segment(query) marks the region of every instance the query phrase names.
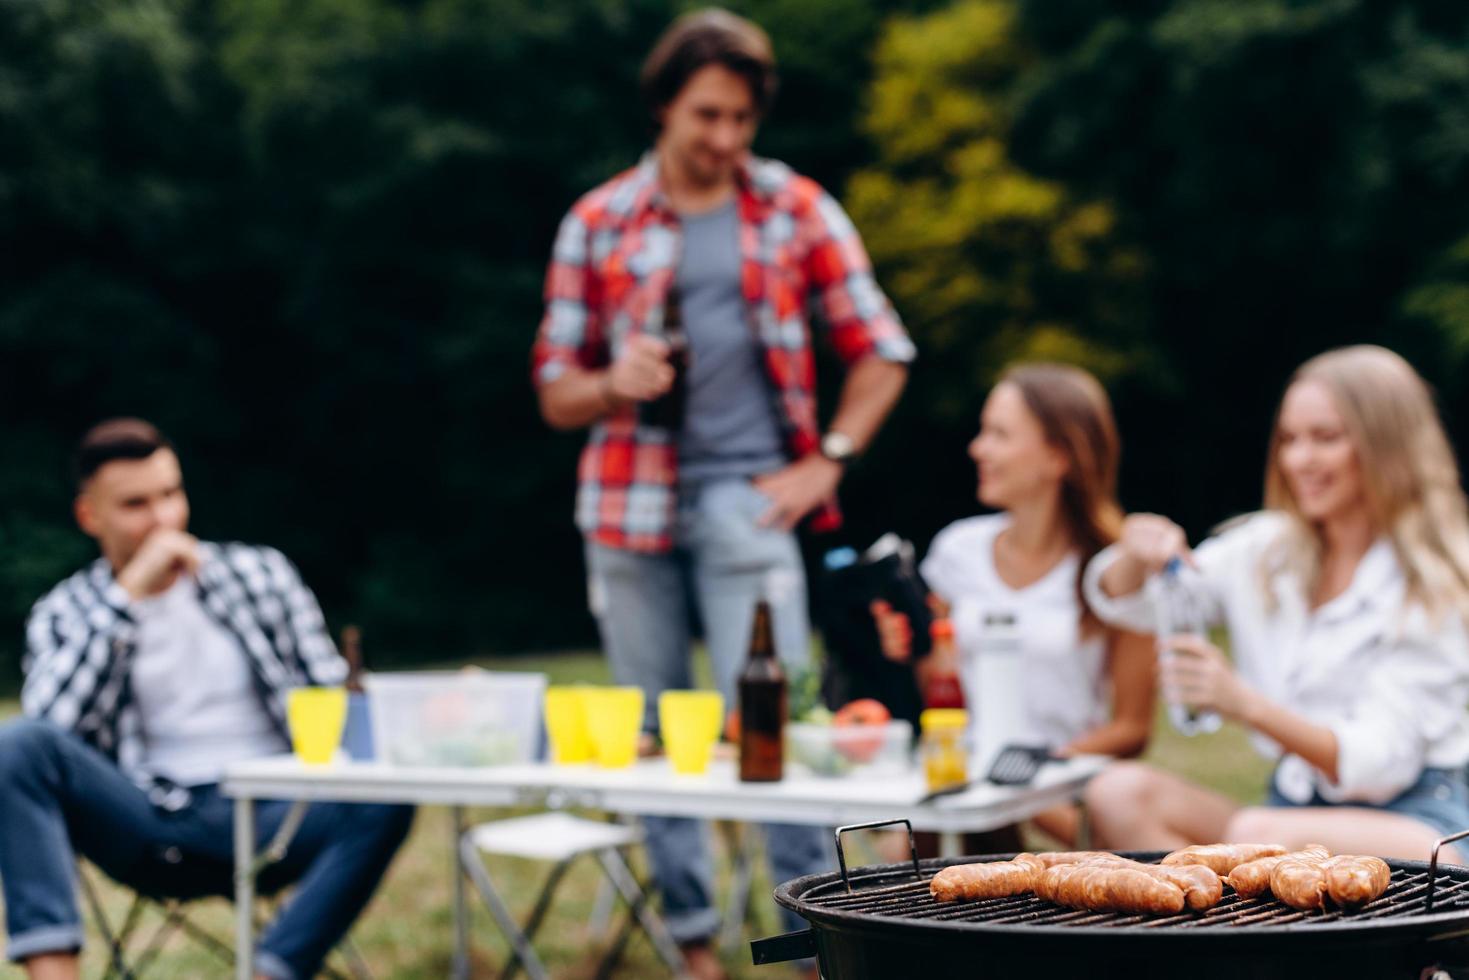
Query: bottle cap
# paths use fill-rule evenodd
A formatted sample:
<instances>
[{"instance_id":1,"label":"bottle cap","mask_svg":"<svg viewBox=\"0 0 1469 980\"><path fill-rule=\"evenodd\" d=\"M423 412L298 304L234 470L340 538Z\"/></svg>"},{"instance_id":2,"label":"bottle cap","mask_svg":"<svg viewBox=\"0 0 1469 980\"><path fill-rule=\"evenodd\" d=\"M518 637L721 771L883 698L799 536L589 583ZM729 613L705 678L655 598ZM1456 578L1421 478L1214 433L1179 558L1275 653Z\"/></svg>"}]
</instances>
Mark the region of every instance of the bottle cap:
<instances>
[{"instance_id":1,"label":"bottle cap","mask_svg":"<svg viewBox=\"0 0 1469 980\"><path fill-rule=\"evenodd\" d=\"M951 619L944 617L932 619L930 627L930 637L935 640L946 639L953 639L955 635L954 627Z\"/></svg>"},{"instance_id":2,"label":"bottle cap","mask_svg":"<svg viewBox=\"0 0 1469 980\"><path fill-rule=\"evenodd\" d=\"M833 571L856 564L859 556L854 548L847 546L831 549L826 553L823 560L824 566L828 571Z\"/></svg>"},{"instance_id":3,"label":"bottle cap","mask_svg":"<svg viewBox=\"0 0 1469 980\"><path fill-rule=\"evenodd\" d=\"M920 716L920 727L925 731L961 729L966 728L968 724L968 713L966 709L946 708L931 708L923 711Z\"/></svg>"}]
</instances>

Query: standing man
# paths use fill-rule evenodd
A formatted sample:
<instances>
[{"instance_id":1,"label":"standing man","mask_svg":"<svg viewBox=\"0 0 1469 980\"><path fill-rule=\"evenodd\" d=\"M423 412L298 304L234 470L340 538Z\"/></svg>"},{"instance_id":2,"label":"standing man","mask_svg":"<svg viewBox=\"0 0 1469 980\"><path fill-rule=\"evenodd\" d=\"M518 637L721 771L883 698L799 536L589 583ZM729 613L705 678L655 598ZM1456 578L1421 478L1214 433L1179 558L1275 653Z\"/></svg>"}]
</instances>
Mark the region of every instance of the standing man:
<instances>
[{"instance_id":1,"label":"standing man","mask_svg":"<svg viewBox=\"0 0 1469 980\"><path fill-rule=\"evenodd\" d=\"M342 684L347 668L333 646L315 598L283 555L270 548L203 542L186 532L190 512L177 455L155 427L138 419L115 419L96 426L83 438L77 456L76 522L99 544L101 558L61 583L36 604L28 624L21 720L0 726L0 859L10 959L24 964L32 980L76 980L83 930L75 896L75 861L82 854L113 878L150 896L186 898L231 894L233 803L219 793L218 782L229 763L289 751L284 699L292 686ZM411 807L313 803L282 860L264 870L259 885L265 894L297 881L299 887L263 938L255 967L258 978L308 980L364 908L412 822ZM258 847L273 837L290 807L281 801L255 805Z\"/></svg>"},{"instance_id":2,"label":"standing man","mask_svg":"<svg viewBox=\"0 0 1469 980\"><path fill-rule=\"evenodd\" d=\"M576 519L586 541L590 599L617 682L645 688L652 722L658 692L692 686L690 651L694 623L702 622L718 688L732 706L757 598L771 598L778 652L791 669L809 658L804 569L793 528L806 517L819 530L836 526L835 493L847 464L869 443L901 393L914 347L875 281L857 232L832 196L780 163L750 156L751 142L776 86L770 41L759 26L712 8L682 16L659 40L642 69L642 89L658 133L653 148L638 165L583 196L562 222L547 275L547 308L532 358L542 415L555 429L591 428L580 463ZM649 847L670 928L698 976L723 975L708 943L718 924L704 827L692 820L650 819ZM823 434L816 413L813 352L806 312L811 299L819 306L828 339L847 366L836 414ZM768 848L776 880L827 869L825 835L815 827L767 827ZM687 339L686 374L669 361L676 319ZM670 399L684 403L682 413L666 411Z\"/></svg>"}]
</instances>

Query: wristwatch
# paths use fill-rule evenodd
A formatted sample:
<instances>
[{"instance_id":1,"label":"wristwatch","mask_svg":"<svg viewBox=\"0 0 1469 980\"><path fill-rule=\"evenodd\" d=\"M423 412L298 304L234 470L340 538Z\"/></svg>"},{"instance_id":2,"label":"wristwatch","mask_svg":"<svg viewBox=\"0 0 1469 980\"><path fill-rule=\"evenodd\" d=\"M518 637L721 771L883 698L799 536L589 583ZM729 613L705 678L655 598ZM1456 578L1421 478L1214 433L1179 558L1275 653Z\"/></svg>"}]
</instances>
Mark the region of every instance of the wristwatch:
<instances>
[{"instance_id":1,"label":"wristwatch","mask_svg":"<svg viewBox=\"0 0 1469 980\"><path fill-rule=\"evenodd\" d=\"M833 430L823 435L820 441L820 453L827 459L842 465L846 465L856 458L857 453L856 444L851 437L841 432Z\"/></svg>"}]
</instances>

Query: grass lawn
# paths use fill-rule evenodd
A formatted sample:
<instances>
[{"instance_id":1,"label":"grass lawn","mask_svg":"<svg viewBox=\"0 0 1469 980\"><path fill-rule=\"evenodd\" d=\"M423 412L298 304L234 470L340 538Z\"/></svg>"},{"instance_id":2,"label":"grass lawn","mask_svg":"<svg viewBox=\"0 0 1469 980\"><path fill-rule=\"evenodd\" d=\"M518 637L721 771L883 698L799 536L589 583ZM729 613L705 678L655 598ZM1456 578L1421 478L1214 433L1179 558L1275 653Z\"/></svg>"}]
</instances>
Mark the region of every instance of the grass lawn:
<instances>
[{"instance_id":1,"label":"grass lawn","mask_svg":"<svg viewBox=\"0 0 1469 980\"><path fill-rule=\"evenodd\" d=\"M434 978L448 975L453 944L449 864L452 833L449 812L441 807L422 807L412 833L375 900L353 933L353 941L378 978ZM1244 802L1259 800L1268 766L1247 746L1243 731L1230 725L1217 734L1189 739L1176 735L1160 712L1147 760L1199 780ZM601 937L588 935L587 925L601 876L589 860L573 870L559 888L557 902L538 936L537 947L555 976L569 978L592 977L603 946ZM553 682L606 682L605 663L598 654L561 654L477 662L486 667L547 671ZM227 976L222 963L176 935L147 975L162 980ZM525 912L548 866L540 863L497 859L493 870L521 916ZM476 976L495 976L507 949L475 898L473 932ZM638 936L627 948L619 975L629 977L665 975L647 942ZM773 980L790 975L777 966L757 970L751 965L747 944L724 957L733 977ZM191 916L223 938L232 935L230 909L223 900L200 903ZM127 909L129 892L103 883L110 919L116 923ZM763 907L751 932L759 937L779 932L773 901ZM84 977L101 976L103 965L98 942L84 956ZM0 719L18 712L16 702L0 701ZM770 883L757 881L757 894L769 894ZM12 967L0 965L0 976L20 975Z\"/></svg>"}]
</instances>

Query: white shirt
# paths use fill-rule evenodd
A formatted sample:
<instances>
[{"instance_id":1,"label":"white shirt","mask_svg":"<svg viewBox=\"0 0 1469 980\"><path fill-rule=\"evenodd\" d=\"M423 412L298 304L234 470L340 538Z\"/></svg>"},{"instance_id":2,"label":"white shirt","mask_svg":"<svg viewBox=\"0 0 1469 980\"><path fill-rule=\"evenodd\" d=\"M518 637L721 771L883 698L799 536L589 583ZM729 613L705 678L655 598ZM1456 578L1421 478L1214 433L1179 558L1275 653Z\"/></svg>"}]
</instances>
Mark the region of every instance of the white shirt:
<instances>
[{"instance_id":1,"label":"white shirt","mask_svg":"<svg viewBox=\"0 0 1469 980\"><path fill-rule=\"evenodd\" d=\"M992 729L983 713L1003 715L1002 726L1013 731L1008 741L1058 748L1110 719L1110 692L1106 668L1105 638L1100 635L1083 640L1080 634L1081 609L1077 594L1078 556L1069 553L1039 580L1021 589L1010 588L1000 577L994 565L994 540L1011 523L1007 514L995 514L964 519L951 524L936 536L919 570L930 588L950 605L961 658L961 682L978 730ZM984 671L984 653L998 640L1019 650L1019 670L997 674L1004 690L995 690L996 673ZM996 746L984 744L980 750L987 754Z\"/></svg>"},{"instance_id":2,"label":"white shirt","mask_svg":"<svg viewBox=\"0 0 1469 980\"><path fill-rule=\"evenodd\" d=\"M1285 516L1267 512L1252 516L1205 541L1193 552L1201 574L1187 578L1213 623L1227 625L1236 669L1244 681L1277 704L1335 732L1338 744L1336 785L1298 756L1284 755L1276 774L1276 789L1293 802L1308 802L1313 789L1330 801L1385 804L1414 783L1425 767L1461 769L1469 759L1469 642L1461 617L1449 614L1435 627L1421 606L1405 607L1405 579L1389 539L1379 538L1362 557L1345 591L1313 611L1300 580L1282 567L1265 575L1266 552L1287 527ZM1111 599L1100 588L1100 576L1118 556L1114 546L1096 556L1086 570L1085 595L1092 608L1104 620L1139 631L1152 630L1156 615L1147 590ZM1264 756L1278 758L1283 750L1271 740L1257 733L1252 740ZM1268 585L1275 598L1275 609L1267 608L1264 590Z\"/></svg>"},{"instance_id":3,"label":"white shirt","mask_svg":"<svg viewBox=\"0 0 1469 980\"><path fill-rule=\"evenodd\" d=\"M199 601L194 580L184 576L162 595L132 603L133 614L138 621L138 641L131 667L131 683L140 711L145 749L143 767L150 773L186 787L217 782L228 765L236 761L285 752L290 748L261 702L247 657L232 635L208 615Z\"/></svg>"}]
</instances>

